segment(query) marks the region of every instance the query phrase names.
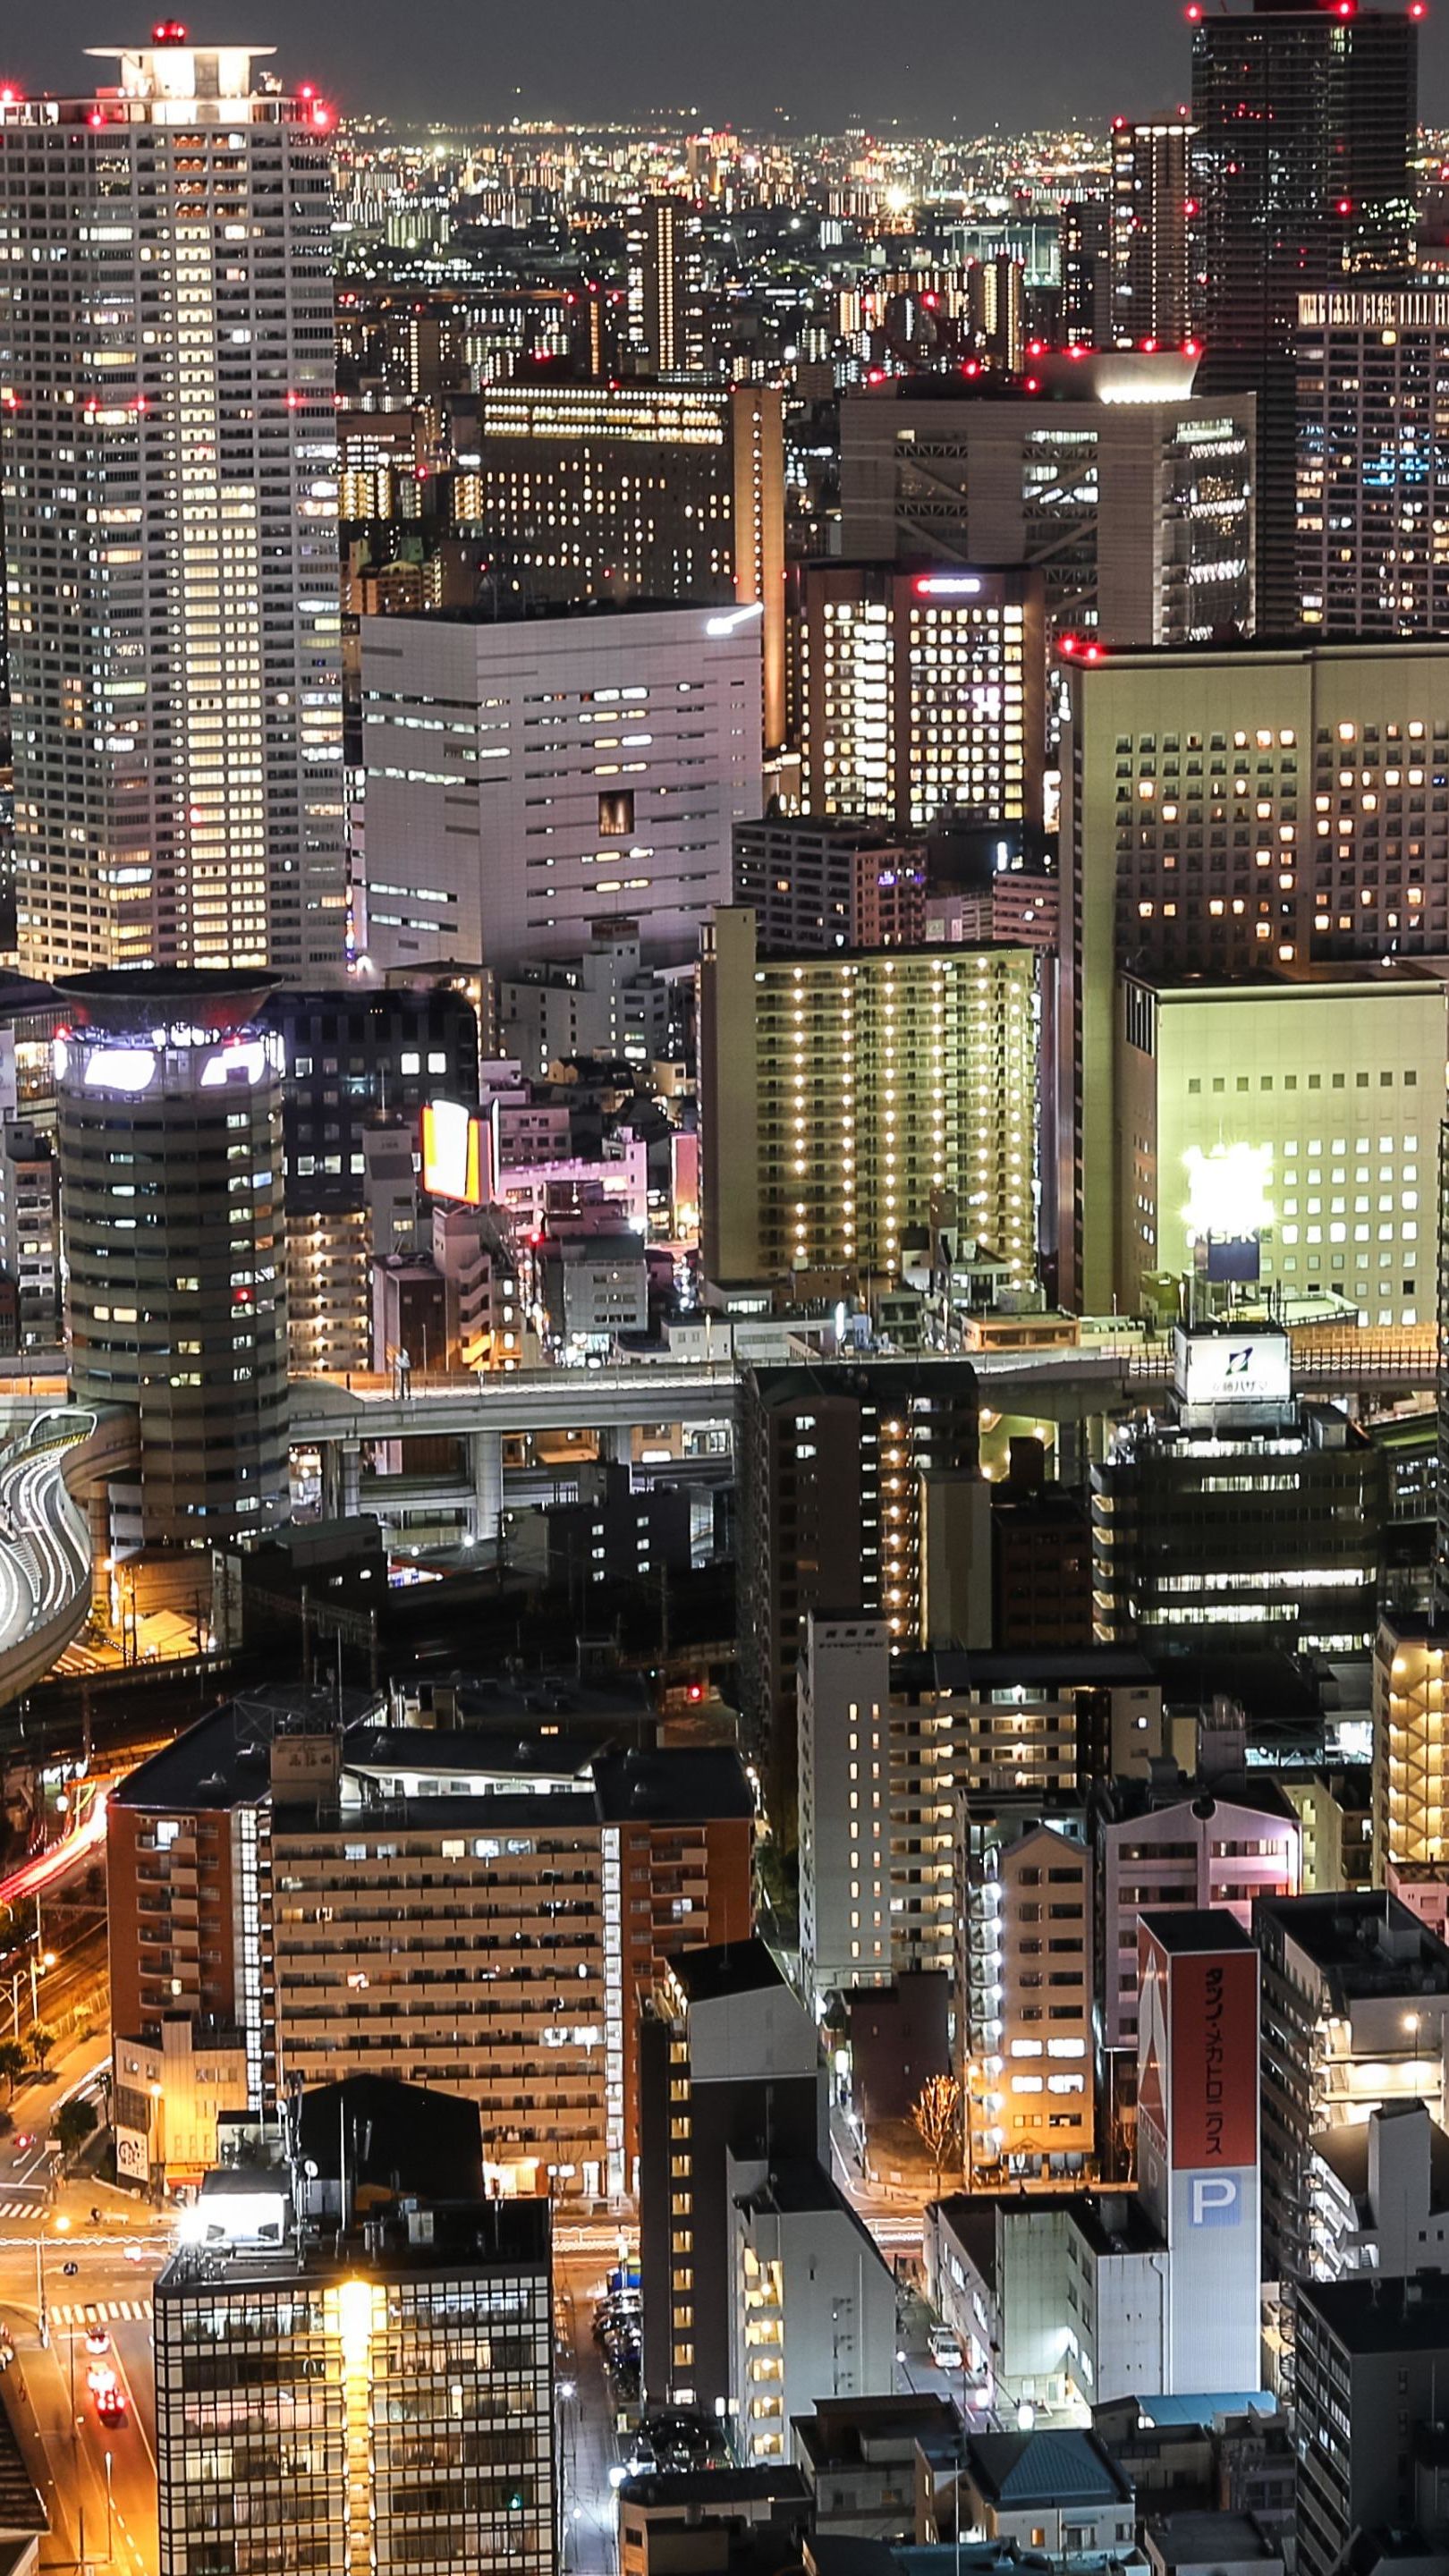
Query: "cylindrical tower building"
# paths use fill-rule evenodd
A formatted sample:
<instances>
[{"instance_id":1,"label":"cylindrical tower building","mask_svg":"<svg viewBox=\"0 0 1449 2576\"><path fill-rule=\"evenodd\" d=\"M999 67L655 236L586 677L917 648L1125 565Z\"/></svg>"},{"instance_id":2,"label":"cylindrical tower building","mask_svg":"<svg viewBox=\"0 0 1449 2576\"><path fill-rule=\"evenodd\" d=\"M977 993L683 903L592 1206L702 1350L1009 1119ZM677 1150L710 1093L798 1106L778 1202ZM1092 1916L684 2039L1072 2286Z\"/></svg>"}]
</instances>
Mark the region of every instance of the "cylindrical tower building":
<instances>
[{"instance_id":1,"label":"cylindrical tower building","mask_svg":"<svg viewBox=\"0 0 1449 2576\"><path fill-rule=\"evenodd\" d=\"M61 985L69 1016L56 1045L56 1080L72 1387L79 1402L137 1408L141 1459L139 1529L124 1533L134 1544L201 1548L263 1534L288 1518L287 1350L281 1104L282 1041L260 1023L270 978L201 971L156 973L104 970Z\"/></svg>"}]
</instances>

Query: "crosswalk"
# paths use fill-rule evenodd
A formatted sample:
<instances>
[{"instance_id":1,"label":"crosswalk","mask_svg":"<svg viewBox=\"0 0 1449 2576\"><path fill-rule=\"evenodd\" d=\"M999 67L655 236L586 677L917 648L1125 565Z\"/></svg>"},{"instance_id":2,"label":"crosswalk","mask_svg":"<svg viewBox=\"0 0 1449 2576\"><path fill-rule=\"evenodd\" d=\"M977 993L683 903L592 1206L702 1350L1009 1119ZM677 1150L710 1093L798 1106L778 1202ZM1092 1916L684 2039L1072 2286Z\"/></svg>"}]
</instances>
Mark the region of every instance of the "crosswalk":
<instances>
[{"instance_id":1,"label":"crosswalk","mask_svg":"<svg viewBox=\"0 0 1449 2576\"><path fill-rule=\"evenodd\" d=\"M99 2322L144 2322L152 2317L152 2302L147 2299L121 2299L80 2305L63 2304L50 2307L48 2314L52 2328L80 2327Z\"/></svg>"},{"instance_id":2,"label":"crosswalk","mask_svg":"<svg viewBox=\"0 0 1449 2576\"><path fill-rule=\"evenodd\" d=\"M0 2220L21 2217L36 2217L39 2213L40 2203L35 2199L8 2199L0 2203Z\"/></svg>"}]
</instances>

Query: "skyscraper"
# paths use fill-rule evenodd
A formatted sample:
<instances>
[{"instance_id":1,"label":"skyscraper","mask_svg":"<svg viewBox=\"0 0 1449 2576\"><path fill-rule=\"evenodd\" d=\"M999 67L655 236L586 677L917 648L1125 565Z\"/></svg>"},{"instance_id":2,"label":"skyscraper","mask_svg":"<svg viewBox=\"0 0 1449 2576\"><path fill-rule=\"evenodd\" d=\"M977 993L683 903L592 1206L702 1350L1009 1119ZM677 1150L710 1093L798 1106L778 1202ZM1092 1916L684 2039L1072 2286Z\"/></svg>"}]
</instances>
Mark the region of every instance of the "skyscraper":
<instances>
[{"instance_id":1,"label":"skyscraper","mask_svg":"<svg viewBox=\"0 0 1449 2576\"><path fill-rule=\"evenodd\" d=\"M1198 280L1205 353L1203 391L1256 391L1259 400L1258 625L1266 634L1285 633L1298 624L1294 572L1294 337L1299 293L1392 272L1410 263L1415 227L1410 158L1417 122L1417 5L1394 12L1364 9L1350 0L1255 0L1250 14L1208 14L1193 5L1193 193L1200 206Z\"/></svg>"},{"instance_id":2,"label":"skyscraper","mask_svg":"<svg viewBox=\"0 0 1449 2576\"><path fill-rule=\"evenodd\" d=\"M1163 346L1182 343L1191 333L1189 228L1195 211L1191 172L1192 126L1179 120L1138 123L1117 117L1111 128L1111 341L1116 346L1152 341Z\"/></svg>"},{"instance_id":3,"label":"skyscraper","mask_svg":"<svg viewBox=\"0 0 1449 2576\"><path fill-rule=\"evenodd\" d=\"M330 969L343 958L344 898L328 107L307 90L289 97L254 84L255 48L193 46L170 24L148 46L120 52L119 80L87 99L0 102L0 329L5 379L0 428L15 756L18 945L22 965L40 974L122 966Z\"/></svg>"},{"instance_id":4,"label":"skyscraper","mask_svg":"<svg viewBox=\"0 0 1449 2576\"><path fill-rule=\"evenodd\" d=\"M1296 343L1297 446L1296 505L1298 604L1303 623L1330 637L1425 636L1449 628L1449 445L1441 390L1449 360L1449 292L1437 285L1317 293L1299 298Z\"/></svg>"},{"instance_id":5,"label":"skyscraper","mask_svg":"<svg viewBox=\"0 0 1449 2576\"><path fill-rule=\"evenodd\" d=\"M628 236L628 295L630 338L654 373L699 372L703 366L700 255L700 220L692 205L683 198L664 195L645 198L631 221Z\"/></svg>"},{"instance_id":6,"label":"skyscraper","mask_svg":"<svg viewBox=\"0 0 1449 2576\"><path fill-rule=\"evenodd\" d=\"M884 819L907 831L951 819L970 824L1041 824L1045 724L1042 575L1030 568L971 570L943 556L912 569L876 560L811 562L792 566L790 598L797 656L798 736L802 751L802 809L815 816Z\"/></svg>"},{"instance_id":7,"label":"skyscraper","mask_svg":"<svg viewBox=\"0 0 1449 2576\"><path fill-rule=\"evenodd\" d=\"M288 1517L287 1340L281 1102L282 1041L259 1021L267 984L212 972L162 976L109 971L78 979L66 989L73 1019L55 1050L72 1385L79 1402L138 1411L140 1485L112 1485L113 1536L121 1548L157 1544L202 1549L240 1538L256 1539Z\"/></svg>"}]
</instances>

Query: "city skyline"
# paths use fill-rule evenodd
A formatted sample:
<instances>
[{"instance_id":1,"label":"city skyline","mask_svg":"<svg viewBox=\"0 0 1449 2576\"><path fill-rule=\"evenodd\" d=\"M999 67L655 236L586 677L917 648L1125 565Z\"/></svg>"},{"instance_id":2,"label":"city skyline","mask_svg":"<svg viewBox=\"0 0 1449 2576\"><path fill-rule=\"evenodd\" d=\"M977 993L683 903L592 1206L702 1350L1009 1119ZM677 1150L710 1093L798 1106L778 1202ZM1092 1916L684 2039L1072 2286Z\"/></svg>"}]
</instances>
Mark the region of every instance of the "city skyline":
<instances>
[{"instance_id":1,"label":"city skyline","mask_svg":"<svg viewBox=\"0 0 1449 2576\"><path fill-rule=\"evenodd\" d=\"M1064 0L1035 0L1029 16L959 12L936 0L913 13L908 39L883 61L866 0L781 13L749 0L714 26L650 0L622 22L566 0L518 21L483 24L440 9L421 45L417 23L370 1L315 0L306 11L256 25L255 43L276 43L281 73L317 81L344 116L380 116L449 124L556 119L580 123L679 116L703 125L789 123L799 131L1018 132L1171 112L1187 97L1189 25L1172 0L1118 0L1094 13L1095 41L1089 51L1080 42L1081 13ZM15 29L0 47L0 79L61 94L74 90L77 56L87 47L141 40L148 11L133 29L97 0L81 0L55 20ZM1436 26L1432 9L1421 26L1421 109L1427 121L1449 116L1449 26ZM196 42L225 41L232 13L218 5L190 15Z\"/></svg>"}]
</instances>

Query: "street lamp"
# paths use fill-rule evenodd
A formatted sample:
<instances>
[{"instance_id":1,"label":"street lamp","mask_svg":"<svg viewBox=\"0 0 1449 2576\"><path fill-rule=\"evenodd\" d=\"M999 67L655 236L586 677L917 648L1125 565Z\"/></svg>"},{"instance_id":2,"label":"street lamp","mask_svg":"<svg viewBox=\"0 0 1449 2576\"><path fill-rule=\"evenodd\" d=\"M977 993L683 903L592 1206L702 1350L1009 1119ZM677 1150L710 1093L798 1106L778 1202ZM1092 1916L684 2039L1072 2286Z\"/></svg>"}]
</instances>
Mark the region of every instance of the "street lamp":
<instances>
[{"instance_id":1,"label":"street lamp","mask_svg":"<svg viewBox=\"0 0 1449 2576\"><path fill-rule=\"evenodd\" d=\"M108 2449L104 2454L106 2489L107 2519L107 2562L109 2566L113 2559L113 2536L112 2453Z\"/></svg>"}]
</instances>

